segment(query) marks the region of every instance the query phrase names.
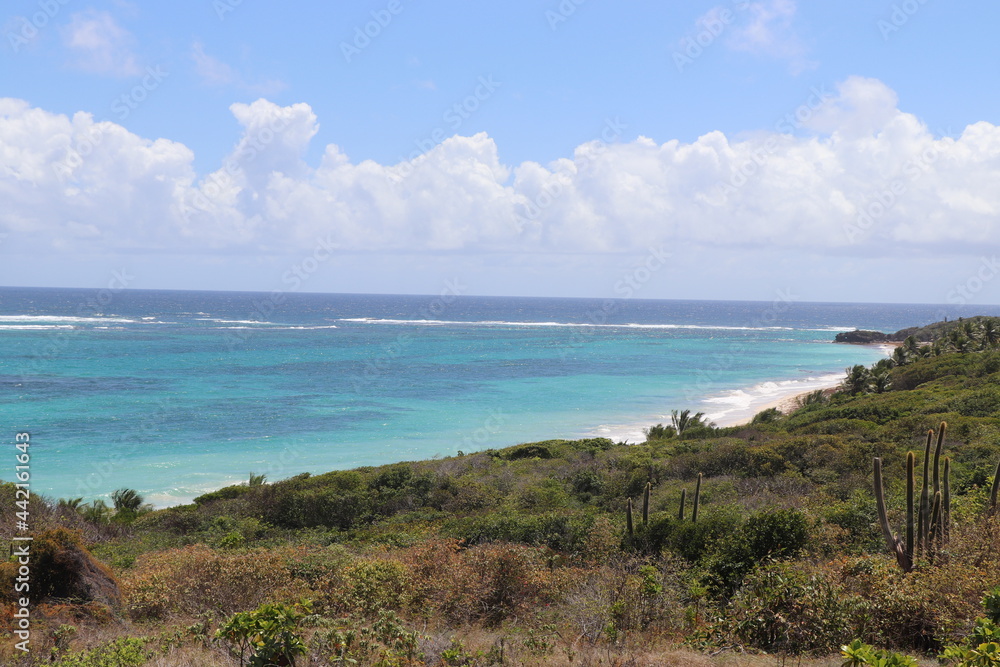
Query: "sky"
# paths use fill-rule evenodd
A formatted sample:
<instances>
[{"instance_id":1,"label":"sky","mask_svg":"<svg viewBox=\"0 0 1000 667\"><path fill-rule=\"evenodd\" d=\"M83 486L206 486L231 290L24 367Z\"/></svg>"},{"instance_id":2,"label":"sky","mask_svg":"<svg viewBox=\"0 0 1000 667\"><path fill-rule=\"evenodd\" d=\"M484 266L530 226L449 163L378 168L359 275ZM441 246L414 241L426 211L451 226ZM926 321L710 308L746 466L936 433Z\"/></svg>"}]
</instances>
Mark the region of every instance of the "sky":
<instances>
[{"instance_id":1,"label":"sky","mask_svg":"<svg viewBox=\"0 0 1000 667\"><path fill-rule=\"evenodd\" d=\"M70 0L9 0L0 11L0 285L220 290L497 295L1000 304L1000 97L1000 3L977 1L953 5L936 0L805 2L795 0L643 1L572 0L300 2L282 5L251 0L180 0L170 3Z\"/></svg>"}]
</instances>

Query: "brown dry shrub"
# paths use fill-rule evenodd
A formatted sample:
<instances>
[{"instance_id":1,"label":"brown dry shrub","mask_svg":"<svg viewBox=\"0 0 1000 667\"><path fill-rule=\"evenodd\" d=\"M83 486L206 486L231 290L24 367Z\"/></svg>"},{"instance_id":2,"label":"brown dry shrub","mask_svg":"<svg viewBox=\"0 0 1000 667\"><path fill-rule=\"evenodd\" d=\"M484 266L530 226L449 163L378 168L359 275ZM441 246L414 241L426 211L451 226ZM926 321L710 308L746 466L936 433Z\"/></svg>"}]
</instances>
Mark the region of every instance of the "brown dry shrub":
<instances>
[{"instance_id":1,"label":"brown dry shrub","mask_svg":"<svg viewBox=\"0 0 1000 667\"><path fill-rule=\"evenodd\" d=\"M441 616L450 624L465 624L477 621L496 624L509 617L540 608L560 599L578 576L578 570L555 566L549 550L508 543L493 543L466 549L456 540L434 540L387 555L404 568L407 603L412 610L428 617Z\"/></svg>"},{"instance_id":2,"label":"brown dry shrub","mask_svg":"<svg viewBox=\"0 0 1000 667\"><path fill-rule=\"evenodd\" d=\"M200 544L183 548L147 554L139 558L134 567L125 573L123 591L127 609L133 619L162 619L173 613L199 614L207 611L227 614L252 609L267 601L290 601L306 593L306 588L292 577L281 552L261 549L242 552L219 552Z\"/></svg>"},{"instance_id":3,"label":"brown dry shrub","mask_svg":"<svg viewBox=\"0 0 1000 667\"><path fill-rule=\"evenodd\" d=\"M0 564L0 594L13 601L22 595L28 595L33 603L56 600L79 602L95 601L110 606L117 606L120 601L119 585L111 571L91 554L84 545L80 532L59 528L35 534L29 548L30 591L19 593L15 590L20 564L14 561Z\"/></svg>"},{"instance_id":4,"label":"brown dry shrub","mask_svg":"<svg viewBox=\"0 0 1000 667\"><path fill-rule=\"evenodd\" d=\"M997 566L977 567L955 560L923 566L910 573L903 573L890 557L872 556L845 560L840 565L840 577L846 593L860 601L855 610L855 622L860 638L869 643L906 650L938 650L945 644L956 641L967 635L976 616L982 614L981 601L984 592L997 583Z\"/></svg>"},{"instance_id":5,"label":"brown dry shrub","mask_svg":"<svg viewBox=\"0 0 1000 667\"><path fill-rule=\"evenodd\" d=\"M369 617L375 616L381 611L398 611L408 606L412 597L412 588L410 572L406 566L397 560L379 557L369 557L355 560L325 580L317 606L317 611L326 615L355 615Z\"/></svg>"}]
</instances>

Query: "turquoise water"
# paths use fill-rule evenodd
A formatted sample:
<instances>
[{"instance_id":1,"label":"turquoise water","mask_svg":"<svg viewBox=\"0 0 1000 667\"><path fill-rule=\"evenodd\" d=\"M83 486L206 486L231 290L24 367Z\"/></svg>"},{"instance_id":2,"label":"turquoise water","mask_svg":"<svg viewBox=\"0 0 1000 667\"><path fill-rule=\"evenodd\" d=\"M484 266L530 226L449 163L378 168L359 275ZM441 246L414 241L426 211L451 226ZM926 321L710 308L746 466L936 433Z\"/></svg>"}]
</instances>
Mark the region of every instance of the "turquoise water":
<instances>
[{"instance_id":1,"label":"turquoise water","mask_svg":"<svg viewBox=\"0 0 1000 667\"><path fill-rule=\"evenodd\" d=\"M874 362L885 353L880 349L831 344L835 332L859 327L891 330L963 314L932 306L772 303L391 296L125 291L112 294L75 290L2 288L0 306L0 417L11 444L17 431L31 432L33 490L55 497L100 497L119 487L133 487L157 505L173 504L260 472L273 480L301 473L442 456L548 438L599 435L636 441L644 427L665 419L671 409L702 409L721 424L740 420L777 395L835 383L849 364ZM0 478L13 479L12 456Z\"/></svg>"}]
</instances>

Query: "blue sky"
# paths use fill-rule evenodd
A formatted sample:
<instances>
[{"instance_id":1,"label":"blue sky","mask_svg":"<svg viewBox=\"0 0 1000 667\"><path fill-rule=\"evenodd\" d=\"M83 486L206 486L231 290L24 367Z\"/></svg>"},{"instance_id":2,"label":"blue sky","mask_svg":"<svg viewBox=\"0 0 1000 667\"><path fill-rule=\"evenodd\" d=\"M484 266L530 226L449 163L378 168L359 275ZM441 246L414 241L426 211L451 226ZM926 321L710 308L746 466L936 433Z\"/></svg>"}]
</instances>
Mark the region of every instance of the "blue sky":
<instances>
[{"instance_id":1,"label":"blue sky","mask_svg":"<svg viewBox=\"0 0 1000 667\"><path fill-rule=\"evenodd\" d=\"M1000 281L992 282L1000 228L1000 49L994 36L1000 5L980 1L957 7L939 1L810 3L782 0L665 3L576 0L495 3L386 1L276 5L243 0L208 0L153 3L17 0L5 4L0 45L0 285L101 286L122 268L135 277L129 287L356 292L437 293L456 280L470 293L770 300L783 291L803 300L998 303Z\"/></svg>"}]
</instances>

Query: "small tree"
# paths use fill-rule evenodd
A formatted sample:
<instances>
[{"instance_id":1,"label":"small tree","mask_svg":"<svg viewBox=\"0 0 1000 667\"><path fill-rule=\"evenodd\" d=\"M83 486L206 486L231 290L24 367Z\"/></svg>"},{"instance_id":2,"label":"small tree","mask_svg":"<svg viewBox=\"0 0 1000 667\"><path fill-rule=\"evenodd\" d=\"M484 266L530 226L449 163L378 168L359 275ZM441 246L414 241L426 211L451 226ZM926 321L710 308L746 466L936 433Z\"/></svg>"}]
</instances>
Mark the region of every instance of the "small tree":
<instances>
[{"instance_id":1,"label":"small tree","mask_svg":"<svg viewBox=\"0 0 1000 667\"><path fill-rule=\"evenodd\" d=\"M250 667L295 666L295 656L306 654L307 647L298 632L298 624L310 610L310 604L306 602L292 607L282 604L263 604L255 610L233 614L217 631L216 638L229 642L232 655L238 659L241 666Z\"/></svg>"}]
</instances>

